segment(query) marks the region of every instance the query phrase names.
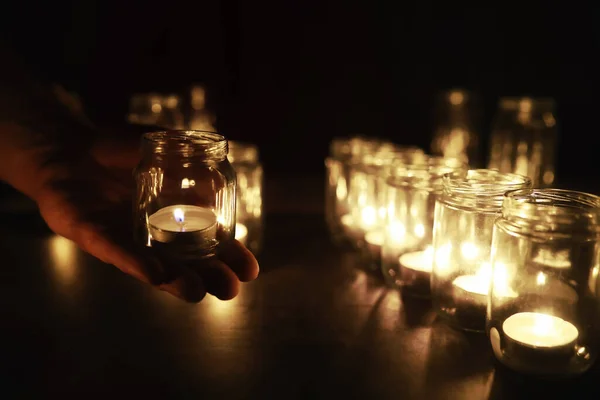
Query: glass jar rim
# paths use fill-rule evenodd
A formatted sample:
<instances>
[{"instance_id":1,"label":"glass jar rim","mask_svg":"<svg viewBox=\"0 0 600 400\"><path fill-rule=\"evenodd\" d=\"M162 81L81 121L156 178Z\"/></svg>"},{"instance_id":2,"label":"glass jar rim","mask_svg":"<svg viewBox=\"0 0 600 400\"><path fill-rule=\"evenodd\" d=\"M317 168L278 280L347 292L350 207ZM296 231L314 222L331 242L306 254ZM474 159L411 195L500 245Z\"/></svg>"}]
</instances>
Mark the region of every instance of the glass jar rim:
<instances>
[{"instance_id":1,"label":"glass jar rim","mask_svg":"<svg viewBox=\"0 0 600 400\"><path fill-rule=\"evenodd\" d=\"M193 156L204 156L208 158L217 159L226 158L228 151L228 144L227 140L224 136L212 131L190 130L166 130L160 131L150 132L143 134L142 139L144 145L151 149L154 154L177 154L188 157Z\"/></svg>"},{"instance_id":2,"label":"glass jar rim","mask_svg":"<svg viewBox=\"0 0 600 400\"><path fill-rule=\"evenodd\" d=\"M589 193L563 189L533 189L529 188L509 191L505 193L502 208L502 216L511 226L514 230L527 231L544 234L550 233L583 234L591 234L600 235L600 197Z\"/></svg>"},{"instance_id":3,"label":"glass jar rim","mask_svg":"<svg viewBox=\"0 0 600 400\"><path fill-rule=\"evenodd\" d=\"M468 165L461 159L454 157L449 157L425 155L423 159L418 159L413 163L400 163L400 165L393 165L389 175L386 180L386 184L395 188L412 187L425 190L441 190L443 176L448 173L456 172L467 169Z\"/></svg>"},{"instance_id":4,"label":"glass jar rim","mask_svg":"<svg viewBox=\"0 0 600 400\"><path fill-rule=\"evenodd\" d=\"M511 190L522 189L531 187L531 179L522 175L510 173L502 173L494 169L470 169L468 170L458 171L445 174L442 179L443 183L444 200L449 203L459 207L478 209L485 211L499 212L501 209L505 193Z\"/></svg>"}]
</instances>

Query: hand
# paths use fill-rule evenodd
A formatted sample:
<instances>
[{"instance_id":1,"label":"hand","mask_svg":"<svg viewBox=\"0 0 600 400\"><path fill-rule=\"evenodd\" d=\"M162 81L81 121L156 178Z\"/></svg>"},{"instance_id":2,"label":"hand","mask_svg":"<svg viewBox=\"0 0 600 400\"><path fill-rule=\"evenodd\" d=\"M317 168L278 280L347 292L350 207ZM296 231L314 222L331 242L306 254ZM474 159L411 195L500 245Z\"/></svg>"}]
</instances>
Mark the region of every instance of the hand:
<instances>
[{"instance_id":1,"label":"hand","mask_svg":"<svg viewBox=\"0 0 600 400\"><path fill-rule=\"evenodd\" d=\"M69 161L56 168L49 174L48 182L36 197L41 214L50 228L58 234L74 241L85 251L105 262L142 281L153 285L189 302L199 302L208 292L223 300L236 297L240 283L256 279L259 269L258 264L252 253L236 240L224 244L216 258L210 260L200 268L193 270L189 267L176 265L163 265L150 255L147 248L142 248L133 241L131 206L133 181L132 176L132 166L137 163L137 151L138 141L128 142L114 140L110 142L98 143L93 149L91 157L85 157L80 161Z\"/></svg>"}]
</instances>

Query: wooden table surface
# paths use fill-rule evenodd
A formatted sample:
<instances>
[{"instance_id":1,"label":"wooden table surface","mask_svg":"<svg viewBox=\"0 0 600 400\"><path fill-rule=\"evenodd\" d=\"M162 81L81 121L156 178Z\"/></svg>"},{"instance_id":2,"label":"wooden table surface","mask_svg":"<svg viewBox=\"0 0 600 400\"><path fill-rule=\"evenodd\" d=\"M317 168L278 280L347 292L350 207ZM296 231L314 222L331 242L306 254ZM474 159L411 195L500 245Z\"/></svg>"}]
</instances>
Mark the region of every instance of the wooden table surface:
<instances>
[{"instance_id":1,"label":"wooden table surface","mask_svg":"<svg viewBox=\"0 0 600 400\"><path fill-rule=\"evenodd\" d=\"M455 331L435 319L428 302L403 300L396 291L386 289L378 278L362 271L353 253L339 250L330 242L322 214L313 211L323 207L314 205L297 214L276 206L265 222L265 247L260 258L262 269L259 279L243 286L239 297L226 303L209 296L198 305L186 304L168 295L143 285L78 250L72 243L48 232L35 214L0 215L2 263L1 289L4 350L2 357L2 398L104 398L235 399L358 398L381 399L470 399L563 398L596 399L600 397L599 367L572 382L541 382L506 371L494 362L486 336ZM282 194L271 195L271 202Z\"/></svg>"}]
</instances>

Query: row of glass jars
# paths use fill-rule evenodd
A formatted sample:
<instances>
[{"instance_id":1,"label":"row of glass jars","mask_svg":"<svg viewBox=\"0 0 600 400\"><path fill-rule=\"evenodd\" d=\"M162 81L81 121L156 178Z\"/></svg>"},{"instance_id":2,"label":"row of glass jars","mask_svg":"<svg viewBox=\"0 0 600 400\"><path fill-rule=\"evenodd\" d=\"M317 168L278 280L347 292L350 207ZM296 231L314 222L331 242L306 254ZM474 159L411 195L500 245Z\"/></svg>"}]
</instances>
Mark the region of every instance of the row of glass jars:
<instances>
[{"instance_id":1,"label":"row of glass jars","mask_svg":"<svg viewBox=\"0 0 600 400\"><path fill-rule=\"evenodd\" d=\"M429 157L416 149L401 148L382 141L354 138L335 142L333 148L341 151L327 159L327 214L330 227L337 240L344 239L365 254L365 266L380 268L387 283L408 295L431 298L436 312L456 328L473 331L487 331L495 355L501 362L521 372L543 374L577 374L589 369L597 355L599 335L598 272L600 261L600 198L589 194L553 189L532 189L530 179L525 176L489 170L470 170L457 159Z\"/></svg>"}]
</instances>

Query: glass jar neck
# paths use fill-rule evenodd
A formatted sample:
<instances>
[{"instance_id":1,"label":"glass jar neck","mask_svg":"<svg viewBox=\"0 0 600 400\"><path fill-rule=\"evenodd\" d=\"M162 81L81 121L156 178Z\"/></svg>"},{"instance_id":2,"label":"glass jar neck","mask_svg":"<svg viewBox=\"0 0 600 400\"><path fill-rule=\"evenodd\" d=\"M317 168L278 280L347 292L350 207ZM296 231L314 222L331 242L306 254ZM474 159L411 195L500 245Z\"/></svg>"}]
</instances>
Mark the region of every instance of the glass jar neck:
<instances>
[{"instance_id":1,"label":"glass jar neck","mask_svg":"<svg viewBox=\"0 0 600 400\"><path fill-rule=\"evenodd\" d=\"M505 221L515 231L523 233L550 235L571 235L596 236L600 234L600 197L593 195L576 191L557 189L524 189L511 191L505 194L502 206L502 215Z\"/></svg>"},{"instance_id":2,"label":"glass jar neck","mask_svg":"<svg viewBox=\"0 0 600 400\"><path fill-rule=\"evenodd\" d=\"M147 133L143 135L142 144L143 153L144 157L161 158L176 158L195 159L199 161L218 162L227 158L228 150L228 143L224 136L212 132L202 131L189 131L163 131Z\"/></svg>"},{"instance_id":3,"label":"glass jar neck","mask_svg":"<svg viewBox=\"0 0 600 400\"><path fill-rule=\"evenodd\" d=\"M451 173L443 175L443 189L442 193L444 202L452 206L487 212L500 212L504 198L504 194L508 191L513 190L531 188L531 180L527 177L521 175L506 173L501 173L495 170L487 169L478 169Z\"/></svg>"},{"instance_id":4,"label":"glass jar neck","mask_svg":"<svg viewBox=\"0 0 600 400\"><path fill-rule=\"evenodd\" d=\"M456 158L435 157L424 155L421 162L420 160L413 163L404 163L398 162L393 164L390 171L390 175L387 180L387 184L394 187L399 187L412 188L432 192L441 192L443 187L443 176L448 173L458 172L467 170L467 165Z\"/></svg>"}]
</instances>

